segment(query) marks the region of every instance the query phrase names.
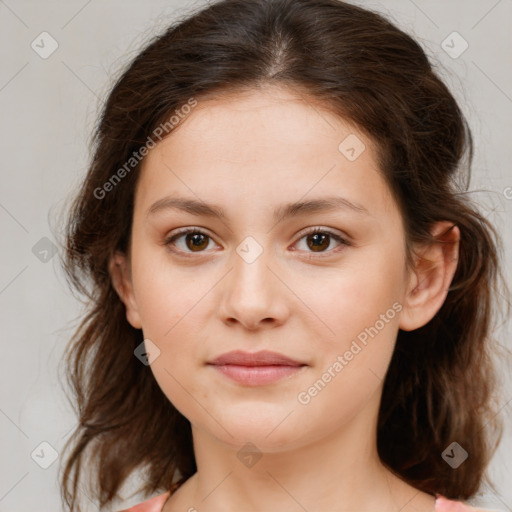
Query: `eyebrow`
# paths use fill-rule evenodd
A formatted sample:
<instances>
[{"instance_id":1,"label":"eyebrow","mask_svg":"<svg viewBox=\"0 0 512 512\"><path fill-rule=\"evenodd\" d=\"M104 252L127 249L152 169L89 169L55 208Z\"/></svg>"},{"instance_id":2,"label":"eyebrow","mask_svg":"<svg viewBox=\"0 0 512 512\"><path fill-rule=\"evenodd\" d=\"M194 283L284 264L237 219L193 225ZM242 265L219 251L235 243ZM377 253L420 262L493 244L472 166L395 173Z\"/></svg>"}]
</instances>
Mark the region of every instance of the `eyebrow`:
<instances>
[{"instance_id":1,"label":"eyebrow","mask_svg":"<svg viewBox=\"0 0 512 512\"><path fill-rule=\"evenodd\" d=\"M345 210L354 212L360 215L372 215L365 207L360 204L339 196L330 196L322 198L314 199L306 201L299 201L283 205L279 207L275 210L273 215L274 221L282 220L294 216L324 212L335 210ZM216 205L193 199L181 197L169 196L156 201L147 211L147 216L153 215L164 210L173 209L184 211L193 215L209 217L221 219L226 219L227 215L222 208Z\"/></svg>"}]
</instances>

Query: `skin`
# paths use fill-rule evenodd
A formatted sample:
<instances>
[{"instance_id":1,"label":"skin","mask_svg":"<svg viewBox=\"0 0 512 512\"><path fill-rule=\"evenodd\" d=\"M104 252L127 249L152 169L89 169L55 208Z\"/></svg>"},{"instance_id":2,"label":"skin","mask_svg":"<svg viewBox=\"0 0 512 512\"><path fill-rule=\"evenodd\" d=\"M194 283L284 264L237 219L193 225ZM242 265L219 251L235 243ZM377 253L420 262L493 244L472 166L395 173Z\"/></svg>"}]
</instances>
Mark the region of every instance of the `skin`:
<instances>
[{"instance_id":1,"label":"skin","mask_svg":"<svg viewBox=\"0 0 512 512\"><path fill-rule=\"evenodd\" d=\"M136 190L130 254L117 253L111 264L112 281L126 307L127 320L161 351L150 367L167 398L191 423L198 471L165 503L164 512L195 510L202 511L373 511L432 512L435 498L408 486L381 464L376 450L376 425L384 378L392 355L398 329L413 330L426 324L443 304L457 265L459 232L456 227L442 240L453 243L416 248L430 263L419 258L413 272L405 266L405 239L402 217L377 166L376 150L371 140L352 125L286 88L268 87L200 102L179 127L152 149L144 160ZM238 349L247 351L272 350L307 364L299 372L276 383L253 387L237 384L205 363L223 353ZM298 394L309 389L364 330L396 304L401 308L362 348L306 405L298 401ZM345 209L303 214L277 221L273 217L274 209L286 203L325 197L336 194L367 208L367 216ZM225 210L225 220L201 216L169 208L147 215L152 204L171 194L215 204ZM165 241L183 227L196 227L207 235L198 251L184 235L166 247ZM351 242L346 246L329 237L317 252L305 229L317 226ZM365 145L364 151L352 162L337 147L349 134L355 134ZM248 235L257 241L263 253L249 264L236 250ZM249 441L262 456L251 468L242 463L236 453ZM442 221L431 228L438 237L450 224Z\"/></svg>"}]
</instances>

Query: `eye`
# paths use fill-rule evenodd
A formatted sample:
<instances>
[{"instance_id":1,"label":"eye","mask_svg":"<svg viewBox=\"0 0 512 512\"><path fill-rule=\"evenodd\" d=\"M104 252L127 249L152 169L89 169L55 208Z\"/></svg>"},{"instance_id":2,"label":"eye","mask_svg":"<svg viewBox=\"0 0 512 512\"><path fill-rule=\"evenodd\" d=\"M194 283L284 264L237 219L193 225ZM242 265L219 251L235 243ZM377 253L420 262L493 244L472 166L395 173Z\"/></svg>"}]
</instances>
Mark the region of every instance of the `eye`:
<instances>
[{"instance_id":1,"label":"eye","mask_svg":"<svg viewBox=\"0 0 512 512\"><path fill-rule=\"evenodd\" d=\"M339 243L338 247L343 245L350 246L349 242L337 234L329 230L316 227L303 234L299 241L306 239L306 252L319 253L334 252L334 248L328 251L327 250L331 245L332 239Z\"/></svg>"},{"instance_id":2,"label":"eye","mask_svg":"<svg viewBox=\"0 0 512 512\"><path fill-rule=\"evenodd\" d=\"M165 240L165 245L169 247L171 251L184 253L203 252L209 246L209 242L213 240L209 235L197 228L185 228ZM177 251L170 246L178 247ZM183 243L176 243L181 241Z\"/></svg>"}]
</instances>

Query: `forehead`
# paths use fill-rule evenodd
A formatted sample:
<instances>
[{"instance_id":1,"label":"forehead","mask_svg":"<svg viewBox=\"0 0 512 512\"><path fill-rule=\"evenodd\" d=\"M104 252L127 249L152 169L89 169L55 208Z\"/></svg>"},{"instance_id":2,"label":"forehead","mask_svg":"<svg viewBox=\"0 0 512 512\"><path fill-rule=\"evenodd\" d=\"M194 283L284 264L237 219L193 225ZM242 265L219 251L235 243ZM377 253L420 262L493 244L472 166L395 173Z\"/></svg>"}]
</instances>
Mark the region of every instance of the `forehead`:
<instances>
[{"instance_id":1,"label":"forehead","mask_svg":"<svg viewBox=\"0 0 512 512\"><path fill-rule=\"evenodd\" d=\"M246 203L280 204L286 201L295 201L306 195L316 196L328 193L343 192L357 202L365 202L375 209L389 209L389 192L376 163L376 150L371 140L352 124L324 108L310 98L281 87L270 87L259 90L253 90L200 100L178 127L152 149L143 162L138 185L136 204L147 206L167 193L182 192L188 196L194 195L205 200L213 195L221 202L233 203L243 197ZM360 154L354 159L346 157L346 140Z\"/></svg>"},{"instance_id":2,"label":"forehead","mask_svg":"<svg viewBox=\"0 0 512 512\"><path fill-rule=\"evenodd\" d=\"M203 145L202 150L214 149L217 156L223 151L229 154L235 152L233 148L237 148L236 152L242 156L255 152L255 148L264 148L266 157L269 150L275 150L278 156L283 155L282 147L293 147L297 153L303 145L307 148L322 146L337 155L340 136L359 133L357 128L328 110L316 100L303 94L294 92L282 86L266 86L259 89L225 93L218 97L209 96L204 99L199 99L198 104L179 126L177 130L168 137L175 139L176 144L187 143L192 144L194 138Z\"/></svg>"}]
</instances>

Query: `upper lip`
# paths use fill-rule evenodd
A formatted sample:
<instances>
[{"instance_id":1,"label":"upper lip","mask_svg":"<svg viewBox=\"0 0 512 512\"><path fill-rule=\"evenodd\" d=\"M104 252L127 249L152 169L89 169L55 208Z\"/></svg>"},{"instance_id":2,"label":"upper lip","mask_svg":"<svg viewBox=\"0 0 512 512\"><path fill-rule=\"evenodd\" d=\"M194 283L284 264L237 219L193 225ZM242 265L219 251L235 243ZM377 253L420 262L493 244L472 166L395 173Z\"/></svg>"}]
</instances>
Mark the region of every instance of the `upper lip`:
<instances>
[{"instance_id":1,"label":"upper lip","mask_svg":"<svg viewBox=\"0 0 512 512\"><path fill-rule=\"evenodd\" d=\"M210 361L208 361L208 364L217 365L228 365L251 366L268 366L272 365L291 366L304 366L305 364L287 357L282 354L266 350L253 353L251 353L238 350L225 353Z\"/></svg>"}]
</instances>

